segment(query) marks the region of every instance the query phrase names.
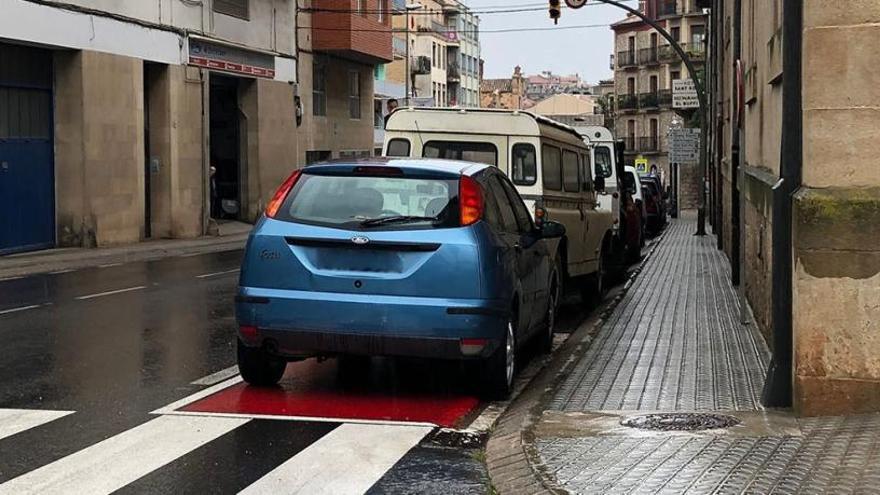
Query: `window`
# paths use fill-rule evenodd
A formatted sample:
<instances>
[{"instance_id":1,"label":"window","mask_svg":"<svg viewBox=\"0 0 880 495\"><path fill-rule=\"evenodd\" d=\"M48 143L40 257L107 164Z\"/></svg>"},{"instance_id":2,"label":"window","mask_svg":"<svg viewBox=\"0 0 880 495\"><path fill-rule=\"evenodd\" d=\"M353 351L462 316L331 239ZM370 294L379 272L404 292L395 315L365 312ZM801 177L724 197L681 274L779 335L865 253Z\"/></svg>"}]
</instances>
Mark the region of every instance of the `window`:
<instances>
[{"instance_id":1,"label":"window","mask_svg":"<svg viewBox=\"0 0 880 495\"><path fill-rule=\"evenodd\" d=\"M355 12L360 15L364 15L365 13L364 6L365 0L356 0L356 5Z\"/></svg>"},{"instance_id":2,"label":"window","mask_svg":"<svg viewBox=\"0 0 880 495\"><path fill-rule=\"evenodd\" d=\"M564 150L562 159L563 179L564 190L567 192L579 192L580 188L579 166L578 155L574 152L568 150Z\"/></svg>"},{"instance_id":3,"label":"window","mask_svg":"<svg viewBox=\"0 0 880 495\"><path fill-rule=\"evenodd\" d=\"M214 0L212 1L214 13L215 12L235 17L247 20L249 19L249 0Z\"/></svg>"},{"instance_id":4,"label":"window","mask_svg":"<svg viewBox=\"0 0 880 495\"><path fill-rule=\"evenodd\" d=\"M491 183L494 182L493 174L487 174L483 173L480 181L484 195L485 209L483 219L493 230L501 232L505 231L505 225L501 213L502 208L499 204L499 198L496 197L495 191L491 188Z\"/></svg>"},{"instance_id":5,"label":"window","mask_svg":"<svg viewBox=\"0 0 880 495\"><path fill-rule=\"evenodd\" d=\"M612 157L610 148L606 146L598 146L594 149L595 169L596 175L605 178L611 177L613 171L612 168Z\"/></svg>"},{"instance_id":6,"label":"window","mask_svg":"<svg viewBox=\"0 0 880 495\"><path fill-rule=\"evenodd\" d=\"M504 232L515 232L519 229L514 212L514 207L504 190L502 183L496 175L489 179L488 183L493 197L496 199L501 217Z\"/></svg>"},{"instance_id":7,"label":"window","mask_svg":"<svg viewBox=\"0 0 880 495\"><path fill-rule=\"evenodd\" d=\"M306 152L306 165L324 161L331 159L331 151L327 150L311 150Z\"/></svg>"},{"instance_id":8,"label":"window","mask_svg":"<svg viewBox=\"0 0 880 495\"><path fill-rule=\"evenodd\" d=\"M545 189L554 190L562 190L561 154L559 148L547 145L542 145L542 173L543 185Z\"/></svg>"},{"instance_id":9,"label":"window","mask_svg":"<svg viewBox=\"0 0 880 495\"><path fill-rule=\"evenodd\" d=\"M388 141L386 156L395 157L407 157L410 155L411 145L409 140L401 138L395 138Z\"/></svg>"},{"instance_id":10,"label":"window","mask_svg":"<svg viewBox=\"0 0 880 495\"><path fill-rule=\"evenodd\" d=\"M582 164L581 171L581 175L583 187L584 191L593 191L593 180L591 162L589 154L582 154L581 157Z\"/></svg>"},{"instance_id":11,"label":"window","mask_svg":"<svg viewBox=\"0 0 880 495\"><path fill-rule=\"evenodd\" d=\"M674 80L678 80L681 79L681 72L679 71L671 71L670 74L670 79L674 81Z\"/></svg>"},{"instance_id":12,"label":"window","mask_svg":"<svg viewBox=\"0 0 880 495\"><path fill-rule=\"evenodd\" d=\"M351 119L360 119L361 117L360 79L360 73L356 71L350 71L349 74L349 115Z\"/></svg>"},{"instance_id":13,"label":"window","mask_svg":"<svg viewBox=\"0 0 880 495\"><path fill-rule=\"evenodd\" d=\"M681 29L679 26L675 26L671 28L670 36L677 42L680 41L680 35Z\"/></svg>"},{"instance_id":14,"label":"window","mask_svg":"<svg viewBox=\"0 0 880 495\"><path fill-rule=\"evenodd\" d=\"M326 69L324 65L316 60L313 63L313 115L318 116L326 116Z\"/></svg>"},{"instance_id":15,"label":"window","mask_svg":"<svg viewBox=\"0 0 880 495\"><path fill-rule=\"evenodd\" d=\"M532 144L522 143L518 143L513 146L512 152L511 176L514 183L518 185L531 185L535 184L537 177L536 150Z\"/></svg>"},{"instance_id":16,"label":"window","mask_svg":"<svg viewBox=\"0 0 880 495\"><path fill-rule=\"evenodd\" d=\"M516 221L518 231L522 233L527 233L532 231L534 227L531 217L519 194L506 178L502 176L495 177L501 184L507 196L510 203L513 207L513 211Z\"/></svg>"},{"instance_id":17,"label":"window","mask_svg":"<svg viewBox=\"0 0 880 495\"><path fill-rule=\"evenodd\" d=\"M431 229L458 226L460 222L457 205L459 186L457 179L391 177L364 175L314 175L306 171L300 178L280 208L278 219L303 223L349 229L395 230ZM393 216L436 217L438 218L386 224L363 225L364 220ZM335 270L356 269L352 266L363 261L348 257L352 267L334 266Z\"/></svg>"},{"instance_id":18,"label":"window","mask_svg":"<svg viewBox=\"0 0 880 495\"><path fill-rule=\"evenodd\" d=\"M483 142L476 142L434 141L428 141L423 148L423 157L430 158L437 158L461 160L487 164L493 166L497 166L497 149L494 144Z\"/></svg>"},{"instance_id":19,"label":"window","mask_svg":"<svg viewBox=\"0 0 880 495\"><path fill-rule=\"evenodd\" d=\"M385 22L385 18L386 2L388 0L379 0L378 5L378 21L379 23L383 23Z\"/></svg>"}]
</instances>

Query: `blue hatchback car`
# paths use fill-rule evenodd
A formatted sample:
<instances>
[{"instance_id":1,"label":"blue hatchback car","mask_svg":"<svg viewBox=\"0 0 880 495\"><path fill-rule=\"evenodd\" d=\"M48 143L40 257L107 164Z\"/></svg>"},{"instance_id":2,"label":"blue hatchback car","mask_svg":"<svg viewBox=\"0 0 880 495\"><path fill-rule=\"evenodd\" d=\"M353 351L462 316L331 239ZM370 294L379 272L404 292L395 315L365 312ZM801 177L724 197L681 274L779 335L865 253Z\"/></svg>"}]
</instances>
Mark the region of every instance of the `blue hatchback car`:
<instances>
[{"instance_id":1,"label":"blue hatchback car","mask_svg":"<svg viewBox=\"0 0 880 495\"><path fill-rule=\"evenodd\" d=\"M509 179L495 167L460 161L407 159L331 162L306 167L293 173L278 190L248 239L236 299L236 314L239 325L238 362L243 379L253 385L270 385L279 382L287 362L306 358L356 355L438 358L478 362L488 396L505 397L512 388L516 351L529 340L536 340L549 351L560 284L549 245L565 234L563 225L549 221L538 228Z\"/></svg>"}]
</instances>

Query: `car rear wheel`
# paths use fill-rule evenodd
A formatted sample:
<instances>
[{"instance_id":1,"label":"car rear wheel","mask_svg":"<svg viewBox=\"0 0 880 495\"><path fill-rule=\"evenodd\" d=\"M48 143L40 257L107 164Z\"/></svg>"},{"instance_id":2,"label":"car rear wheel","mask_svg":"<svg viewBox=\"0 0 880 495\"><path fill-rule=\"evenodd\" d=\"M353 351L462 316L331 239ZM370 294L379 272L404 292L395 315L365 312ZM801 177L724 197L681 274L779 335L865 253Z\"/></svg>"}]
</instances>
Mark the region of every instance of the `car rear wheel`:
<instances>
[{"instance_id":1,"label":"car rear wheel","mask_svg":"<svg viewBox=\"0 0 880 495\"><path fill-rule=\"evenodd\" d=\"M508 398L512 390L516 356L515 351L515 325L516 315L512 315L507 325L501 344L491 357L484 363L484 395L491 400L503 400Z\"/></svg>"},{"instance_id":2,"label":"car rear wheel","mask_svg":"<svg viewBox=\"0 0 880 495\"><path fill-rule=\"evenodd\" d=\"M585 299L592 299L597 305L601 303L606 293L606 284L608 281L607 253L604 243L599 254L597 271L590 275L586 287L587 294L585 294Z\"/></svg>"},{"instance_id":3,"label":"car rear wheel","mask_svg":"<svg viewBox=\"0 0 880 495\"><path fill-rule=\"evenodd\" d=\"M283 375L286 368L286 362L280 358L270 355L261 348L248 347L239 340L237 350L237 358L239 370L244 381L252 385L263 386L269 386L277 384Z\"/></svg>"}]
</instances>

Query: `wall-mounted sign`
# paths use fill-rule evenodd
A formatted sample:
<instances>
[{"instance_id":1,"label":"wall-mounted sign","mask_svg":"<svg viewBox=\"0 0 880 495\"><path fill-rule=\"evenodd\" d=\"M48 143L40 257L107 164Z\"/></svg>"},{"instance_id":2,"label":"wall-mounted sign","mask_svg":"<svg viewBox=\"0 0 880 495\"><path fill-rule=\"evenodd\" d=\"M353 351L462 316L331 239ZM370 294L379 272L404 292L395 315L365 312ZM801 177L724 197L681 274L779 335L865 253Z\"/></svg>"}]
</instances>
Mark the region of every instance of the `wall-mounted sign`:
<instances>
[{"instance_id":1,"label":"wall-mounted sign","mask_svg":"<svg viewBox=\"0 0 880 495\"><path fill-rule=\"evenodd\" d=\"M216 70L270 79L275 78L275 57L271 55L247 50L209 41L203 39L189 37L189 64Z\"/></svg>"},{"instance_id":2,"label":"wall-mounted sign","mask_svg":"<svg viewBox=\"0 0 880 495\"><path fill-rule=\"evenodd\" d=\"M690 109L699 108L700 104L695 85L693 79L679 79L673 81L673 98L672 107L678 109Z\"/></svg>"},{"instance_id":3,"label":"wall-mounted sign","mask_svg":"<svg viewBox=\"0 0 880 495\"><path fill-rule=\"evenodd\" d=\"M639 174L644 174L648 172L648 160L640 155L636 158L634 162L634 166Z\"/></svg>"},{"instance_id":4,"label":"wall-mounted sign","mask_svg":"<svg viewBox=\"0 0 880 495\"><path fill-rule=\"evenodd\" d=\"M669 137L669 161L675 163L695 163L699 160L700 138L700 129L690 128L684 128L680 129L671 129Z\"/></svg>"}]
</instances>

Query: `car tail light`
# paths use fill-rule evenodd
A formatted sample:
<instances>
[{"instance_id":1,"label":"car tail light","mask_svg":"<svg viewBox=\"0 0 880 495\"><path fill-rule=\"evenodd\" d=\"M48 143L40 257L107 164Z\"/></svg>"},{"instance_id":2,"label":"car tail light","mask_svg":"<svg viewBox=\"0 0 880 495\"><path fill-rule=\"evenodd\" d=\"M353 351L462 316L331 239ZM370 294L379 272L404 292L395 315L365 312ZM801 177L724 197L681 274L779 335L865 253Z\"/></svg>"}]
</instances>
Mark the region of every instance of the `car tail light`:
<instances>
[{"instance_id":1,"label":"car tail light","mask_svg":"<svg viewBox=\"0 0 880 495\"><path fill-rule=\"evenodd\" d=\"M488 339L470 338L466 338L460 340L460 347L462 355L469 356L474 356L479 355L488 344Z\"/></svg>"},{"instance_id":2,"label":"car tail light","mask_svg":"<svg viewBox=\"0 0 880 495\"><path fill-rule=\"evenodd\" d=\"M246 326L242 325L244 326L240 326L240 333L243 337L252 338L256 337L258 333L258 330L256 326Z\"/></svg>"},{"instance_id":3,"label":"car tail light","mask_svg":"<svg viewBox=\"0 0 880 495\"><path fill-rule=\"evenodd\" d=\"M296 170L285 180L272 197L267 206L265 212L266 216L270 218L274 218L286 198L301 175L301 170Z\"/></svg>"},{"instance_id":4,"label":"car tail light","mask_svg":"<svg viewBox=\"0 0 880 495\"><path fill-rule=\"evenodd\" d=\"M473 177L466 176L462 176L459 183L459 194L460 218L461 226L466 226L474 224L482 218L484 209L484 205L483 196L479 185Z\"/></svg>"}]
</instances>

